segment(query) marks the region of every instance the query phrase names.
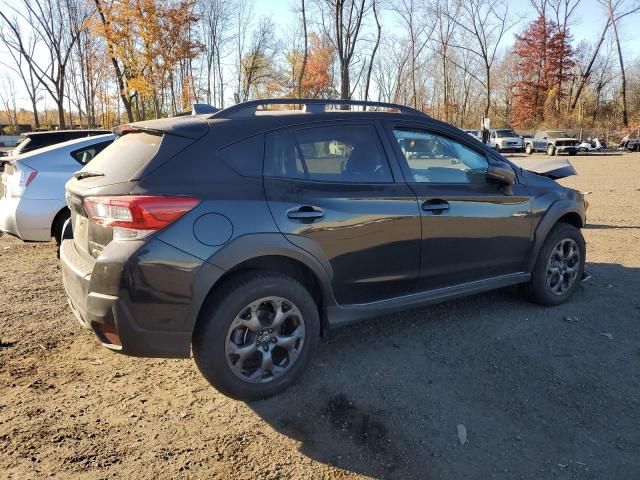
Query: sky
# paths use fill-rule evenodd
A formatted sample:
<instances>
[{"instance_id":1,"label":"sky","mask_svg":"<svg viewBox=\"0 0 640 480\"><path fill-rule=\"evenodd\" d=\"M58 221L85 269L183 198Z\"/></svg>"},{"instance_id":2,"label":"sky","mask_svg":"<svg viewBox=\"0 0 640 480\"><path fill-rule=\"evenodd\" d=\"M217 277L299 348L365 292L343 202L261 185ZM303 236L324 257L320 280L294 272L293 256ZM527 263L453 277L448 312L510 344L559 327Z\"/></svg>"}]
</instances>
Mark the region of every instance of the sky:
<instances>
[{"instance_id":1,"label":"sky","mask_svg":"<svg viewBox=\"0 0 640 480\"><path fill-rule=\"evenodd\" d=\"M281 35L284 35L295 28L296 20L295 10L299 8L300 0L248 0L252 2L254 22L263 15L270 17ZM604 22L598 0L582 0L580 7L571 30L575 44L582 40L593 41L597 40ZM640 13L624 20L620 26L619 31L627 62L640 58L640 42L637 37L637 26L640 19ZM509 3L511 15L522 20L515 28L504 37L502 47L507 48L514 42L514 33L522 31L527 23L533 19L535 13L528 0L514 0ZM390 12L384 12L381 16L381 21L383 28L383 34L394 33L402 33L400 23ZM18 108L25 108L31 110L26 93L22 90L20 81L16 78L17 98ZM313 17L313 8L308 7L308 20L310 24L316 23L320 20ZM4 60L8 60L8 54L0 49L0 57ZM306 0L307 5L311 6L315 0ZM52 109L53 105L50 100L47 106ZM627 0L631 3L639 0ZM5 72L0 71L0 76Z\"/></svg>"},{"instance_id":2,"label":"sky","mask_svg":"<svg viewBox=\"0 0 640 480\"><path fill-rule=\"evenodd\" d=\"M582 0L575 18L575 24L571 29L575 44L582 40L593 41L598 40L603 24L601 9L598 0ZM277 25L292 25L295 21L294 8L299 8L300 0L253 0L255 16L265 15L270 16ZM631 18L631 22L623 20L620 30L621 42L627 47L625 51L633 52L634 57L640 55L640 41L638 40L637 29L628 27L633 24L638 25L640 15L637 14ZM509 2L510 10L517 18L523 18L524 23L519 26L519 30L523 30L523 25L534 19L535 13L528 0L513 0ZM382 24L384 30L391 29L395 30L400 28L390 14L385 14ZM513 30L509 35L505 35L504 46L508 46L513 43ZM311 4L312 1L307 0L305 4ZM628 3L633 4L633 0Z\"/></svg>"}]
</instances>

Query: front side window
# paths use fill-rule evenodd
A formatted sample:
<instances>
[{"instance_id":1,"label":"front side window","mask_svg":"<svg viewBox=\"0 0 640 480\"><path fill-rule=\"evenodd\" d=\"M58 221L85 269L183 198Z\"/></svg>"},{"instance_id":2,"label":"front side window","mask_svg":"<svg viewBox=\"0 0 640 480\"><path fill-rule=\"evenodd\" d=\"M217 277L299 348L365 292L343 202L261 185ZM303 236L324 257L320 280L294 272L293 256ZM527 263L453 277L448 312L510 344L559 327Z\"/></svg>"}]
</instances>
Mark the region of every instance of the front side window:
<instances>
[{"instance_id":1,"label":"front side window","mask_svg":"<svg viewBox=\"0 0 640 480\"><path fill-rule=\"evenodd\" d=\"M426 131L395 129L394 134L405 157L413 181L420 183L454 184L479 183L484 183L488 165L487 160L485 156L449 138Z\"/></svg>"},{"instance_id":2,"label":"front side window","mask_svg":"<svg viewBox=\"0 0 640 480\"><path fill-rule=\"evenodd\" d=\"M374 127L370 125L343 125L302 129L296 131L278 132L271 134L268 141L266 175L271 176L302 179L317 181L352 183L391 183L393 179L384 150Z\"/></svg>"}]
</instances>

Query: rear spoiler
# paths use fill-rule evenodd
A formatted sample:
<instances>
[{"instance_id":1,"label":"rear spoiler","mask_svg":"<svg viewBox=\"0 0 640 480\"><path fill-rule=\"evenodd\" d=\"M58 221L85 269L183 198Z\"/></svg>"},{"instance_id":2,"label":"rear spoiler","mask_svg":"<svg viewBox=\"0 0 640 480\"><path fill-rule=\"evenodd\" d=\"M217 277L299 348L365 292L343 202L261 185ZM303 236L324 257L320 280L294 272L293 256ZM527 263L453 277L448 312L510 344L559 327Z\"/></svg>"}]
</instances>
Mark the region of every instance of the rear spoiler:
<instances>
[{"instance_id":1,"label":"rear spoiler","mask_svg":"<svg viewBox=\"0 0 640 480\"><path fill-rule=\"evenodd\" d=\"M167 118L120 125L116 127L111 131L117 136L122 136L129 133L144 132L161 135L168 134L193 139L198 139L208 132L209 126L205 116L191 116Z\"/></svg>"}]
</instances>

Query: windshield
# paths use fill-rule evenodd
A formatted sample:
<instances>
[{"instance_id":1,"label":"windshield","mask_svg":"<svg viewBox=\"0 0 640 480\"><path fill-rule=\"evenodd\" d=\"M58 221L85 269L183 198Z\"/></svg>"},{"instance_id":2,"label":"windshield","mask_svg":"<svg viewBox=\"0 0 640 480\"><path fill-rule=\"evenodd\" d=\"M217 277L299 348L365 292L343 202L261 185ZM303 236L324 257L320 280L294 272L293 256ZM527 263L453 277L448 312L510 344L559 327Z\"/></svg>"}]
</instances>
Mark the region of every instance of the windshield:
<instances>
[{"instance_id":1,"label":"windshield","mask_svg":"<svg viewBox=\"0 0 640 480\"><path fill-rule=\"evenodd\" d=\"M499 138L516 137L518 136L515 131L514 131L510 129L506 129L502 130L497 130L495 135Z\"/></svg>"},{"instance_id":2,"label":"windshield","mask_svg":"<svg viewBox=\"0 0 640 480\"><path fill-rule=\"evenodd\" d=\"M570 137L566 132L562 131L549 131L548 133L548 137L551 138L568 138Z\"/></svg>"}]
</instances>

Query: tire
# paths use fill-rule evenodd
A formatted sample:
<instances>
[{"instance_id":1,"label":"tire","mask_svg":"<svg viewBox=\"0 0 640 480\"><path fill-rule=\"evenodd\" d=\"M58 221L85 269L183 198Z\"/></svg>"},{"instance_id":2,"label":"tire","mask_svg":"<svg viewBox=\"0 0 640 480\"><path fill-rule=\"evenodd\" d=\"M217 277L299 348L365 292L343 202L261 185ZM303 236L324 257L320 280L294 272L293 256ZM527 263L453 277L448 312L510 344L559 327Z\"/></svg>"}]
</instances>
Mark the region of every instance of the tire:
<instances>
[{"instance_id":1,"label":"tire","mask_svg":"<svg viewBox=\"0 0 640 480\"><path fill-rule=\"evenodd\" d=\"M552 156L555 154L555 148L554 146L550 144L547 148L547 155Z\"/></svg>"},{"instance_id":2,"label":"tire","mask_svg":"<svg viewBox=\"0 0 640 480\"><path fill-rule=\"evenodd\" d=\"M525 148L525 152L527 155L531 155L533 153L533 149L531 144L527 144Z\"/></svg>"},{"instance_id":3,"label":"tire","mask_svg":"<svg viewBox=\"0 0 640 480\"><path fill-rule=\"evenodd\" d=\"M577 151L569 151L568 154L569 152L569 156L575 156L577 155Z\"/></svg>"},{"instance_id":4,"label":"tire","mask_svg":"<svg viewBox=\"0 0 640 480\"><path fill-rule=\"evenodd\" d=\"M207 302L196 326L192 340L194 357L197 367L209 383L225 395L238 400L251 401L265 398L283 391L296 381L306 368L318 344L320 333L320 320L318 308L310 293L299 282L285 275L269 272L251 271L239 274L222 285ZM275 319L273 315L276 310L290 314L272 332L267 329ZM280 345L285 343L291 347L288 351ZM271 368L265 366L265 361L272 361ZM281 300L283 306L276 307ZM243 353L238 356L235 351Z\"/></svg>"},{"instance_id":5,"label":"tire","mask_svg":"<svg viewBox=\"0 0 640 480\"><path fill-rule=\"evenodd\" d=\"M494 147L494 148L497 153L501 153L501 149L500 145L496 144Z\"/></svg>"},{"instance_id":6,"label":"tire","mask_svg":"<svg viewBox=\"0 0 640 480\"><path fill-rule=\"evenodd\" d=\"M585 242L580 230L573 226L565 223L558 223L550 231L540 251L532 272L531 280L527 286L527 295L529 300L540 305L550 306L562 304L572 296L580 284L584 270L586 251ZM575 274L575 278L568 268L563 269L558 264L557 247L565 242L563 252L568 252L567 247L573 244L579 255L575 263L568 261L567 265ZM553 275L551 271L551 264L557 270L565 273ZM566 290L554 289L561 281ZM559 283L554 283L555 279ZM573 279L570 283L569 278Z\"/></svg>"},{"instance_id":7,"label":"tire","mask_svg":"<svg viewBox=\"0 0 640 480\"><path fill-rule=\"evenodd\" d=\"M68 208L66 208L58 213L54 219L52 226L52 236L54 239L57 246L59 247L61 243L62 235L62 231L65 223L70 217L70 212Z\"/></svg>"}]
</instances>

